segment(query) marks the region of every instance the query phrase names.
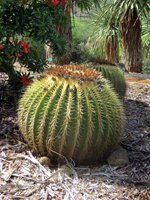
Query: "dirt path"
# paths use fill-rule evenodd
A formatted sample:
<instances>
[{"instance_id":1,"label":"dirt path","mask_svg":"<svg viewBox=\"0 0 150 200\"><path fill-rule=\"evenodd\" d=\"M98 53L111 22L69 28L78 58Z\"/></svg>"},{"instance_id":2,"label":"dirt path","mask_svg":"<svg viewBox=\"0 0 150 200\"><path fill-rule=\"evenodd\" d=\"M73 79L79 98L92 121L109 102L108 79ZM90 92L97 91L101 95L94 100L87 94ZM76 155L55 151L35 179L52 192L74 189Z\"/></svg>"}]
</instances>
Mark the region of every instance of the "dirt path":
<instances>
[{"instance_id":1,"label":"dirt path","mask_svg":"<svg viewBox=\"0 0 150 200\"><path fill-rule=\"evenodd\" d=\"M150 79L143 79L136 77L127 77L126 79L128 82L137 83L150 84Z\"/></svg>"}]
</instances>

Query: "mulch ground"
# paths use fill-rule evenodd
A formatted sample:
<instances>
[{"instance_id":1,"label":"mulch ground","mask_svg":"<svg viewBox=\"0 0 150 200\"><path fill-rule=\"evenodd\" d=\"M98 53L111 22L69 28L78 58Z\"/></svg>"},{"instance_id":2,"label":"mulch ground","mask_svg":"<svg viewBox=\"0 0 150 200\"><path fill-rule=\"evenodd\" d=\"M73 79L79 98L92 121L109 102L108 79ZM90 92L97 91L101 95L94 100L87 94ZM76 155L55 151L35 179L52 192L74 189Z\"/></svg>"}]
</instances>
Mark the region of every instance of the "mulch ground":
<instances>
[{"instance_id":1,"label":"mulch ground","mask_svg":"<svg viewBox=\"0 0 150 200\"><path fill-rule=\"evenodd\" d=\"M74 166L73 163L67 163L62 166L60 165L54 167L42 166L38 160L38 159L24 142L19 132L17 124L17 114L16 116L18 94L14 91L12 91L4 85L0 85L0 200L22 199L33 200L47 200L45 199L59 200L63 199L70 200L129 200L150 200L150 87L149 80L146 78L133 76L134 78L128 75L128 91L124 103L126 115L126 124L124 136L121 141L121 145L128 153L130 163L126 166L122 168L109 166L106 162L104 165L97 164L96 166Z\"/></svg>"}]
</instances>

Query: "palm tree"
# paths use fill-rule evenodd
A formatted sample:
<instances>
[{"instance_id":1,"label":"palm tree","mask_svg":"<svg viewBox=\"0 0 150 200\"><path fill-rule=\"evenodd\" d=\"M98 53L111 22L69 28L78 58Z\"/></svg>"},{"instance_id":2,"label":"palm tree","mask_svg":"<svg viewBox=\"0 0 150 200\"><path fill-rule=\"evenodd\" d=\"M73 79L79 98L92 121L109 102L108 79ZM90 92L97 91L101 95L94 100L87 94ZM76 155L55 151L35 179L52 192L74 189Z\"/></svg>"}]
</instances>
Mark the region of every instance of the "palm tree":
<instances>
[{"instance_id":1,"label":"palm tree","mask_svg":"<svg viewBox=\"0 0 150 200\"><path fill-rule=\"evenodd\" d=\"M119 62L119 29L118 25L113 22L112 19L110 22L110 14L108 11L110 7L109 5L107 5L103 6L103 9L99 9L99 10L95 12L97 13L94 17L93 24L95 27L95 32L93 38L95 38L95 42L96 44L100 44L102 45L98 47L100 48L103 48L103 52L104 51L106 56L105 58L108 63L110 63L115 64ZM96 46L97 48L97 45Z\"/></svg>"},{"instance_id":2,"label":"palm tree","mask_svg":"<svg viewBox=\"0 0 150 200\"><path fill-rule=\"evenodd\" d=\"M109 11L111 14L110 18L114 20L118 23L119 21L121 28L122 39L123 49L123 58L126 69L131 72L141 72L142 66L142 55L141 34L141 18L142 16L147 17L150 9L148 1L149 0L105 0L110 3L111 1L111 8Z\"/></svg>"}]
</instances>

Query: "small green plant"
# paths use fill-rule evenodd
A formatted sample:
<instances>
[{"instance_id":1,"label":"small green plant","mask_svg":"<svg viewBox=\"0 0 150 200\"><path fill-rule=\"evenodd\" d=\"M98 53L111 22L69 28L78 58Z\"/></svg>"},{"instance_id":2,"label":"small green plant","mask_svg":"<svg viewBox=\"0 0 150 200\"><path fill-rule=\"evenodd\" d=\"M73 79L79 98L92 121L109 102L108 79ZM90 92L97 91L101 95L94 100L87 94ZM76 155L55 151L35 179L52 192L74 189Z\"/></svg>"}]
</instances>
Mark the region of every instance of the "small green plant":
<instances>
[{"instance_id":1,"label":"small green plant","mask_svg":"<svg viewBox=\"0 0 150 200\"><path fill-rule=\"evenodd\" d=\"M106 158L113 149L114 149L118 142L122 133L124 125L124 115L122 103L121 103L116 94L107 82L101 75L100 73L93 69L88 68L83 65L70 65L72 66L54 67L49 69L42 77L35 81L29 86L27 88L19 103L18 116L19 127L25 139L34 150L44 156L48 156L52 159L57 158L61 155L65 156L68 159L72 159L78 163L91 163L97 161L101 161Z\"/></svg>"},{"instance_id":2,"label":"small green plant","mask_svg":"<svg viewBox=\"0 0 150 200\"><path fill-rule=\"evenodd\" d=\"M89 66L91 67L102 73L102 74L104 77L105 78L110 81L110 82L114 88L117 93L118 93L121 98L123 98L125 96L127 87L126 80L124 75L122 71L119 67L112 65L91 65L93 66Z\"/></svg>"}]
</instances>

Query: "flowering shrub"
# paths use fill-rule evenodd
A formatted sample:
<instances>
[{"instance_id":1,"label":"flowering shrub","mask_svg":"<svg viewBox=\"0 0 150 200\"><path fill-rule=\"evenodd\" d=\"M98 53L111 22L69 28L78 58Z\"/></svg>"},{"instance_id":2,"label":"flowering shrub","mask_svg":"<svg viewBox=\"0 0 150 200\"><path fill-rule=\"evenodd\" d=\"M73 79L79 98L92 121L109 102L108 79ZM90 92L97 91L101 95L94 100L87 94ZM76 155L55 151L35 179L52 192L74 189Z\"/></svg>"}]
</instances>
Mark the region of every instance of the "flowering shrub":
<instances>
[{"instance_id":1,"label":"flowering shrub","mask_svg":"<svg viewBox=\"0 0 150 200\"><path fill-rule=\"evenodd\" d=\"M51 4L54 6L56 6L60 4L61 5L65 6L68 1L69 0L51 0Z\"/></svg>"},{"instance_id":2,"label":"flowering shrub","mask_svg":"<svg viewBox=\"0 0 150 200\"><path fill-rule=\"evenodd\" d=\"M6 44L0 44L0 52L1 58L0 56L1 61L7 57L8 60L8 57L12 57L16 58L15 57L19 58L26 54L29 54L30 52L30 50L29 43L22 41L16 42L18 41L5 41L4 43Z\"/></svg>"},{"instance_id":3,"label":"flowering shrub","mask_svg":"<svg viewBox=\"0 0 150 200\"><path fill-rule=\"evenodd\" d=\"M20 80L23 85L26 86L33 82L31 76L30 78L30 73L24 73L20 75Z\"/></svg>"},{"instance_id":4,"label":"flowering shrub","mask_svg":"<svg viewBox=\"0 0 150 200\"><path fill-rule=\"evenodd\" d=\"M51 4L54 6L57 6L59 4L59 0L51 0Z\"/></svg>"},{"instance_id":5,"label":"flowering shrub","mask_svg":"<svg viewBox=\"0 0 150 200\"><path fill-rule=\"evenodd\" d=\"M0 44L0 70L1 70L7 73L9 77L11 85L19 88L19 87L24 86L22 85L27 85L27 81L26 80L26 84L22 81L22 74L18 72L21 70L14 67L14 66L16 62L18 62L21 69L21 66L26 66L27 69L30 70L29 68L28 61L31 56L30 53L31 52L30 49L29 43L23 41L13 40L11 38L11 42L10 40L5 41L4 44ZM29 78L29 73L28 76ZM28 82L29 83L32 81Z\"/></svg>"},{"instance_id":6,"label":"flowering shrub","mask_svg":"<svg viewBox=\"0 0 150 200\"><path fill-rule=\"evenodd\" d=\"M4 45L2 44L0 44L0 50L3 50L4 49Z\"/></svg>"},{"instance_id":7,"label":"flowering shrub","mask_svg":"<svg viewBox=\"0 0 150 200\"><path fill-rule=\"evenodd\" d=\"M63 11L62 5L65 5L65 1L52 0L49 2L41 0L35 1L26 1L26 4L22 3L25 1L11 0L0 1L0 70L6 72L12 85L19 86L25 83L21 77L22 76L14 66L17 61L22 66L26 67L27 71L31 71L38 72L42 70L45 63L46 62L35 56L36 55L31 47L30 42L29 44L30 39L37 41L42 44L50 44L53 54L56 54L58 56L62 56L65 48L65 41L60 34L57 27L61 26L65 23L66 17ZM28 76L26 76L27 81Z\"/></svg>"},{"instance_id":8,"label":"flowering shrub","mask_svg":"<svg viewBox=\"0 0 150 200\"><path fill-rule=\"evenodd\" d=\"M23 51L25 52L23 53L29 53L30 52L29 45L27 42L20 41L19 44L21 48L22 46Z\"/></svg>"}]
</instances>

